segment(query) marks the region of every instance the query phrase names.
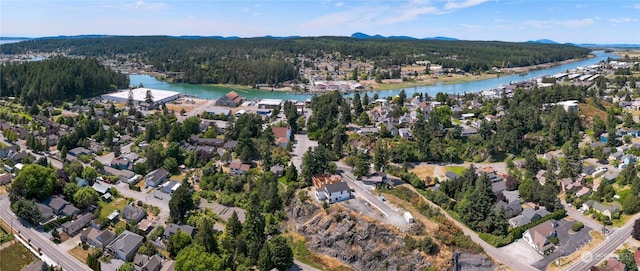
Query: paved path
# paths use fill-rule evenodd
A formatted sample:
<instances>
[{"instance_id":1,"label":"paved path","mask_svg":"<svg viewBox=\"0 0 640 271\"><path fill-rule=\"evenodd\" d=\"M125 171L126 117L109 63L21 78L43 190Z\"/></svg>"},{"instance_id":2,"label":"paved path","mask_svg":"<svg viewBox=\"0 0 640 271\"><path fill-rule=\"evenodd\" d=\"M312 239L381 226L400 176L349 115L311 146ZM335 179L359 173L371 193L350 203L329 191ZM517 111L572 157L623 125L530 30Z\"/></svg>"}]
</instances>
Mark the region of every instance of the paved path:
<instances>
[{"instance_id":1,"label":"paved path","mask_svg":"<svg viewBox=\"0 0 640 271\"><path fill-rule=\"evenodd\" d=\"M567 212L567 215L581 222L586 226L592 229L597 231L601 231L603 226L602 224L586 216L585 215L574 208L573 207L569 207L565 200L561 200L561 202L564 208Z\"/></svg>"},{"instance_id":2,"label":"paved path","mask_svg":"<svg viewBox=\"0 0 640 271\"><path fill-rule=\"evenodd\" d=\"M21 236L29 240L32 245L41 249L42 254L47 258L51 259L65 270L90 271L91 269L83 263L76 259L65 251L61 250L57 247L49 240L39 232L33 228L24 226L11 210L8 208L0 208L0 218L6 222L7 224L12 226L15 231L19 231ZM8 196L4 195L0 197L0 206L9 206L9 201Z\"/></svg>"},{"instance_id":3,"label":"paved path","mask_svg":"<svg viewBox=\"0 0 640 271\"><path fill-rule=\"evenodd\" d=\"M126 197L131 198L159 208L160 212L156 221L155 221L157 225L162 225L168 220L169 216L169 210L168 203L170 199L170 195L167 194L160 191L153 191L147 194L144 189L142 192L135 191L128 188L128 184L124 183L113 184L109 184L102 182L100 183L109 187L115 187L122 196Z\"/></svg>"},{"instance_id":4,"label":"paved path","mask_svg":"<svg viewBox=\"0 0 640 271\"><path fill-rule=\"evenodd\" d=\"M581 259L577 261L572 265L565 269L571 271L580 271L587 270L610 255L617 248L630 238L633 226L635 220L640 218L640 213L634 216L628 221L626 225L621 228L616 230L610 235L605 238L604 242L594 249L581 255Z\"/></svg>"},{"instance_id":5,"label":"paved path","mask_svg":"<svg viewBox=\"0 0 640 271\"><path fill-rule=\"evenodd\" d=\"M296 167L299 173L301 171L302 157L307 152L309 147L314 147L319 145L316 141L310 140L306 134L295 134L295 144L292 152L293 156L291 160Z\"/></svg>"}]
</instances>

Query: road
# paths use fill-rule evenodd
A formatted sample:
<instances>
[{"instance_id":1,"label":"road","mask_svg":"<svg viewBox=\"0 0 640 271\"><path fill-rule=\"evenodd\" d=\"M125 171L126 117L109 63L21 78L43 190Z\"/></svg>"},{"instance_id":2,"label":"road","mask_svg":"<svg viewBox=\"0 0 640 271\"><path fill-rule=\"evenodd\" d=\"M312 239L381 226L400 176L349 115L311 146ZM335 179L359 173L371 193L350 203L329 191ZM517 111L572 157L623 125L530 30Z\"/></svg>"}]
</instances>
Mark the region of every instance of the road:
<instances>
[{"instance_id":1,"label":"road","mask_svg":"<svg viewBox=\"0 0 640 271\"><path fill-rule=\"evenodd\" d=\"M602 224L588 217L584 216L585 215L572 207L569 207L567 203L563 200L561 200L561 202L564 208L567 212L567 215L581 222L586 226L589 227L594 230L601 231L603 226Z\"/></svg>"},{"instance_id":2,"label":"road","mask_svg":"<svg viewBox=\"0 0 640 271\"><path fill-rule=\"evenodd\" d=\"M315 147L319 145L316 141L310 140L306 134L295 134L295 144L292 152L293 156L291 160L298 171L301 172L302 157L307 151L309 147Z\"/></svg>"},{"instance_id":3,"label":"road","mask_svg":"<svg viewBox=\"0 0 640 271\"><path fill-rule=\"evenodd\" d=\"M412 186L409 185L405 186L420 195L426 202L428 202L431 207L436 208L462 230L464 234L468 236L476 243L480 245L489 256L493 258L494 261L497 261L515 270L522 271L537 271L538 269L528 265L521 263L520 259L514 258L499 250L486 242L480 238L476 232L470 229L465 225L450 217L448 213L437 205L427 199L419 193Z\"/></svg>"},{"instance_id":4,"label":"road","mask_svg":"<svg viewBox=\"0 0 640 271\"><path fill-rule=\"evenodd\" d=\"M588 270L590 267L595 265L607 257L626 241L630 239L633 226L635 220L640 218L640 214L637 214L631 218L625 226L615 231L605 239L606 240L597 247L581 256L581 260L577 261L566 269L564 270L570 270L581 271Z\"/></svg>"},{"instance_id":5,"label":"road","mask_svg":"<svg viewBox=\"0 0 640 271\"><path fill-rule=\"evenodd\" d=\"M293 266L286 270L289 271L321 271L321 270L308 265L303 263L296 260L294 260L294 262Z\"/></svg>"},{"instance_id":6,"label":"road","mask_svg":"<svg viewBox=\"0 0 640 271\"><path fill-rule=\"evenodd\" d=\"M83 271L81 270L91 271L91 269L83 263L76 259L65 251L61 250L53 244L53 243L40 233L31 227L25 227L13 213L9 208L0 208L0 218L13 227L13 230L20 231L20 235L30 240L34 246L40 248L43 254L54 261L65 270L76 270ZM0 206L9 206L9 201L8 196L4 195L0 197Z\"/></svg>"}]
</instances>

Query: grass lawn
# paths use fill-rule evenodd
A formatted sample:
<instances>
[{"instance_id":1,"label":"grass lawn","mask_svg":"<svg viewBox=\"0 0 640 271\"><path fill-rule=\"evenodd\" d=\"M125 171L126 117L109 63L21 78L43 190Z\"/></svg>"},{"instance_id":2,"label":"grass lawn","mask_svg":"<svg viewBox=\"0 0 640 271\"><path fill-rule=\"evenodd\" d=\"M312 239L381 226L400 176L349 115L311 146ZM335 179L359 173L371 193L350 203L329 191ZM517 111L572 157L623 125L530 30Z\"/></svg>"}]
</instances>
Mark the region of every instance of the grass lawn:
<instances>
[{"instance_id":1,"label":"grass lawn","mask_svg":"<svg viewBox=\"0 0 640 271\"><path fill-rule=\"evenodd\" d=\"M619 219L612 221L613 222L612 226L615 227L619 227L617 228L624 226L628 221L631 217L630 215L622 214L621 214Z\"/></svg>"},{"instance_id":2,"label":"grass lawn","mask_svg":"<svg viewBox=\"0 0 640 271\"><path fill-rule=\"evenodd\" d=\"M420 165L409 169L409 172L415 173L420 179L424 179L428 176L433 177L434 175L434 173L435 167L430 165Z\"/></svg>"},{"instance_id":3,"label":"grass lawn","mask_svg":"<svg viewBox=\"0 0 640 271\"><path fill-rule=\"evenodd\" d=\"M102 208L100 215L100 216L105 218L115 210L120 210L120 211L126 206L128 202L126 199L122 198L117 198L109 202L99 201L99 204Z\"/></svg>"},{"instance_id":4,"label":"grass lawn","mask_svg":"<svg viewBox=\"0 0 640 271\"><path fill-rule=\"evenodd\" d=\"M16 242L15 244L8 247L4 249L0 250L0 270L7 271L19 271L23 268L35 261L37 258L36 256L19 242Z\"/></svg>"},{"instance_id":5,"label":"grass lawn","mask_svg":"<svg viewBox=\"0 0 640 271\"><path fill-rule=\"evenodd\" d=\"M463 166L447 166L445 170L453 172L461 176L465 174L464 173L467 168L466 168Z\"/></svg>"},{"instance_id":6,"label":"grass lawn","mask_svg":"<svg viewBox=\"0 0 640 271\"><path fill-rule=\"evenodd\" d=\"M89 253L93 252L94 250L93 248L89 247L85 250L82 246L75 246L73 249L69 250L69 253L74 257L80 261L84 263L86 263L86 259Z\"/></svg>"}]
</instances>

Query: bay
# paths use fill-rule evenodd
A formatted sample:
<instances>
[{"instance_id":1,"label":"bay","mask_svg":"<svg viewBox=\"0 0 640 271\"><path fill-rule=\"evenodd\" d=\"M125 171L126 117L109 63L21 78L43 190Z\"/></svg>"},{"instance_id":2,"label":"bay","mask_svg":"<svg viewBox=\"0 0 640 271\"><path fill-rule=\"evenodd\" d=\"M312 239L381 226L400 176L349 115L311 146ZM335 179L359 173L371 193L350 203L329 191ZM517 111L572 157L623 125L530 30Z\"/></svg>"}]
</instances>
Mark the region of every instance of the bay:
<instances>
[{"instance_id":1,"label":"bay","mask_svg":"<svg viewBox=\"0 0 640 271\"><path fill-rule=\"evenodd\" d=\"M601 51L591 52L596 56L594 57L570 63L547 68L531 71L527 74L523 76L515 74L482 80L451 84L439 84L428 86L423 86L408 88L404 89L408 96L412 96L415 92L426 93L433 97L439 92L451 94L459 94L477 92L494 89L502 85L507 85L515 82L528 80L539 77L552 75L574 69L578 67L592 65L602 61L606 61L608 58L615 59L619 56ZM216 99L224 95L230 91L235 91L240 95L251 100L269 98L273 99L294 100L303 101L314 96L314 94L299 94L291 92L256 90L241 90L228 87L224 87L209 85L185 84L171 84L148 75L133 74L129 76L131 85L136 86L142 84L146 87L154 89L168 90L180 92L185 94L207 99ZM394 90L381 90L367 91L370 98L376 93L381 97L396 96L402 89ZM353 94L348 94L345 96L350 96Z\"/></svg>"}]
</instances>

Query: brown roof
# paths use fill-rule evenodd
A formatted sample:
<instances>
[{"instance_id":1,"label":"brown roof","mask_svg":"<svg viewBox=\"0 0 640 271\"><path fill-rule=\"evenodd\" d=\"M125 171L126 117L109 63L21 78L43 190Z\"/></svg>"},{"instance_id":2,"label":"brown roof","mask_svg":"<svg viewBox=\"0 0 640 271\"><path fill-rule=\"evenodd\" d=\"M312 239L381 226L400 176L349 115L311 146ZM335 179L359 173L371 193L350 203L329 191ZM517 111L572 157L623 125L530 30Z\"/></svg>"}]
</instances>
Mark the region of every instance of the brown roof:
<instances>
[{"instance_id":1,"label":"brown roof","mask_svg":"<svg viewBox=\"0 0 640 271\"><path fill-rule=\"evenodd\" d=\"M618 260L612 257L607 260L607 264L599 270L602 271L625 271L626 269L626 265Z\"/></svg>"},{"instance_id":2,"label":"brown roof","mask_svg":"<svg viewBox=\"0 0 640 271\"><path fill-rule=\"evenodd\" d=\"M640 249L639 249L635 251L634 254L634 258L637 265L640 265Z\"/></svg>"},{"instance_id":3,"label":"brown roof","mask_svg":"<svg viewBox=\"0 0 640 271\"><path fill-rule=\"evenodd\" d=\"M555 233L555 229L553 224L550 220L543 223L530 229L529 230L533 242L540 250L545 251L554 245L548 242L548 238Z\"/></svg>"},{"instance_id":4,"label":"brown roof","mask_svg":"<svg viewBox=\"0 0 640 271\"><path fill-rule=\"evenodd\" d=\"M312 181L315 187L317 188L321 188L325 186L326 185L337 183L342 181L339 175L317 175L319 176L314 176L312 177Z\"/></svg>"},{"instance_id":5,"label":"brown roof","mask_svg":"<svg viewBox=\"0 0 640 271\"><path fill-rule=\"evenodd\" d=\"M242 164L239 162L231 162L229 166L230 169L240 169Z\"/></svg>"},{"instance_id":6,"label":"brown roof","mask_svg":"<svg viewBox=\"0 0 640 271\"><path fill-rule=\"evenodd\" d=\"M232 91L228 93L225 96L230 99L233 100L237 98L238 96L239 98L239 94L235 93L237 92Z\"/></svg>"},{"instance_id":7,"label":"brown roof","mask_svg":"<svg viewBox=\"0 0 640 271\"><path fill-rule=\"evenodd\" d=\"M287 133L288 129L287 127L272 127L272 129L274 136L276 139L281 138L285 138L287 137Z\"/></svg>"}]
</instances>

